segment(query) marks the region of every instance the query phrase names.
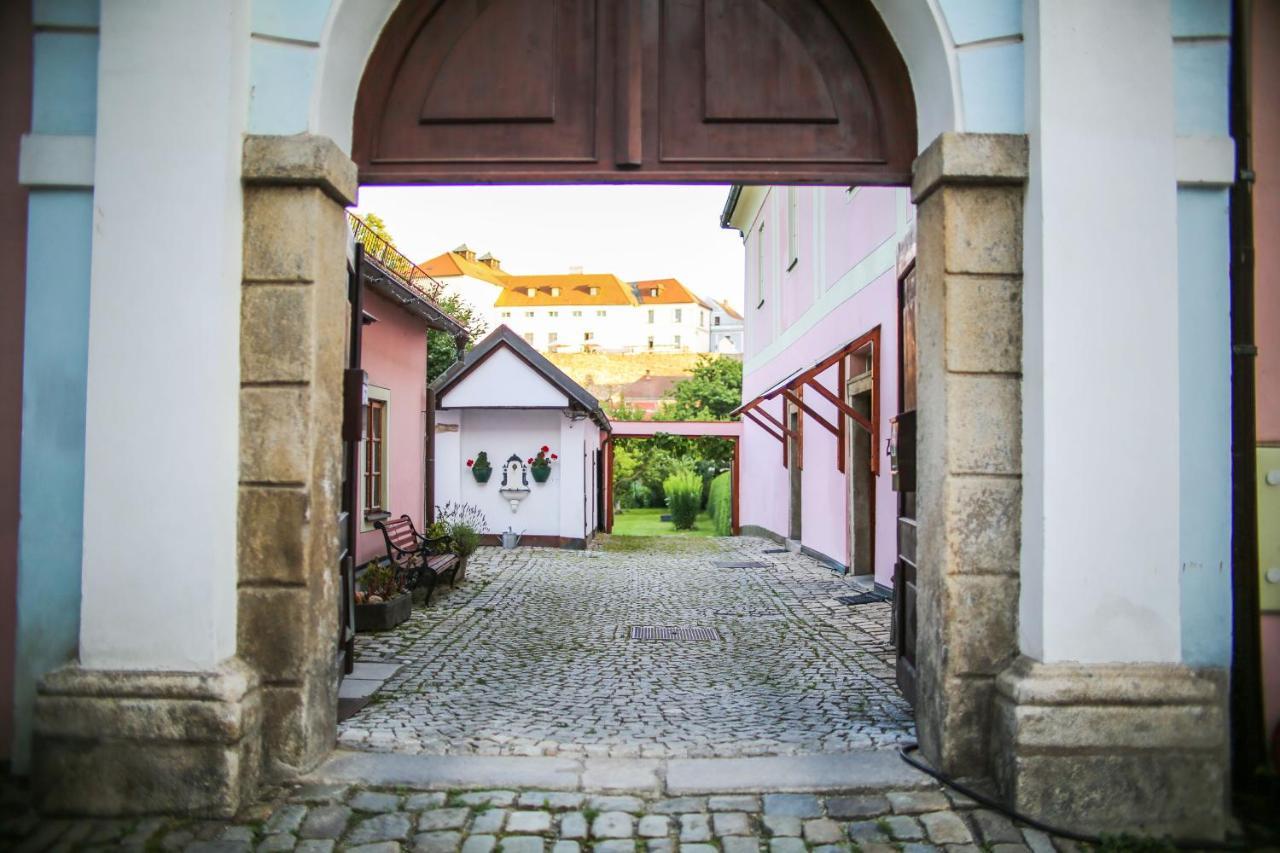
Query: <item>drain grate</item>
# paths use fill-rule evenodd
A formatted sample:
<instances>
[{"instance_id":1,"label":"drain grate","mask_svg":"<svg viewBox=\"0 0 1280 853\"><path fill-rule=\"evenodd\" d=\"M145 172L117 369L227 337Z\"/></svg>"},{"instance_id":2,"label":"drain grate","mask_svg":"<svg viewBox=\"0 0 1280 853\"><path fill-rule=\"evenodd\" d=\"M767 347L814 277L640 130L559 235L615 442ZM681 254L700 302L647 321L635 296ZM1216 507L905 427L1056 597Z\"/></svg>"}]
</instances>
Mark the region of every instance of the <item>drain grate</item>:
<instances>
[{"instance_id":1,"label":"drain grate","mask_svg":"<svg viewBox=\"0 0 1280 853\"><path fill-rule=\"evenodd\" d=\"M712 566L719 568L766 568L768 564L758 561L738 561L725 560L721 561L713 561Z\"/></svg>"},{"instance_id":2,"label":"drain grate","mask_svg":"<svg viewBox=\"0 0 1280 853\"><path fill-rule=\"evenodd\" d=\"M788 553L788 549L784 548L775 548L771 549L765 549L760 552L763 554L783 554Z\"/></svg>"},{"instance_id":3,"label":"drain grate","mask_svg":"<svg viewBox=\"0 0 1280 853\"><path fill-rule=\"evenodd\" d=\"M631 626L629 638L633 640L664 640L687 641L711 641L720 639L720 635L715 629L707 627L677 628L650 626Z\"/></svg>"},{"instance_id":4,"label":"drain grate","mask_svg":"<svg viewBox=\"0 0 1280 853\"><path fill-rule=\"evenodd\" d=\"M870 603L884 602L890 599L877 593L862 593L857 595L838 596L835 600L846 605L853 606Z\"/></svg>"}]
</instances>

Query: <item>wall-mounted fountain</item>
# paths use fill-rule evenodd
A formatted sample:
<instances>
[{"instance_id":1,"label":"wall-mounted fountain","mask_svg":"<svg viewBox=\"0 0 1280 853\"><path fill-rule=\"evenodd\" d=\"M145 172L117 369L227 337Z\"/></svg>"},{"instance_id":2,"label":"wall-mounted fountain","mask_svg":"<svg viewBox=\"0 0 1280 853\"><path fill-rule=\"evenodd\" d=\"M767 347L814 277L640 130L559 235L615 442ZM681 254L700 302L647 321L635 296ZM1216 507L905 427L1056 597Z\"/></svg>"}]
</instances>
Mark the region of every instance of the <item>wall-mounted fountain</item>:
<instances>
[{"instance_id":1,"label":"wall-mounted fountain","mask_svg":"<svg viewBox=\"0 0 1280 853\"><path fill-rule=\"evenodd\" d=\"M504 464L499 492L501 496L509 501L513 513L517 513L520 503L530 494L526 464L519 456L513 453Z\"/></svg>"}]
</instances>

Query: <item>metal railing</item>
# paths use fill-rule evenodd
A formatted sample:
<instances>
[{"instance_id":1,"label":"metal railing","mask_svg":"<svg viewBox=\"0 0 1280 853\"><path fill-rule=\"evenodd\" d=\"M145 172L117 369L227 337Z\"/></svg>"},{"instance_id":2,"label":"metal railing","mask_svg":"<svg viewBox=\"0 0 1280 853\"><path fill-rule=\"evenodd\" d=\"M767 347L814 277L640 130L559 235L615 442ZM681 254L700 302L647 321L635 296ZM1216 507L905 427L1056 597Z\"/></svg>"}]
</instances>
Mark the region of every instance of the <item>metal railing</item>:
<instances>
[{"instance_id":1,"label":"metal railing","mask_svg":"<svg viewBox=\"0 0 1280 853\"><path fill-rule=\"evenodd\" d=\"M365 247L366 258L372 260L384 269L403 279L405 283L422 292L434 301L439 299L444 290L443 284L411 261L397 249L371 229L365 221L348 211L349 226L356 241Z\"/></svg>"}]
</instances>

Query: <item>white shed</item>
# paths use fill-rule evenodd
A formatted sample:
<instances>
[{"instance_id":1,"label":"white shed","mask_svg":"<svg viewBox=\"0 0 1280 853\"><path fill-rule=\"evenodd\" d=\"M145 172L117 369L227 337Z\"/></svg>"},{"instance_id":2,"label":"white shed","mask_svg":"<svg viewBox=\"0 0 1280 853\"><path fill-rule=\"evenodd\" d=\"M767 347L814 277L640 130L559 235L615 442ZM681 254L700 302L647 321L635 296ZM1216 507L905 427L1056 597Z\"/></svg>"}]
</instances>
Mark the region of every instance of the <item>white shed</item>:
<instances>
[{"instance_id":1,"label":"white shed","mask_svg":"<svg viewBox=\"0 0 1280 853\"><path fill-rule=\"evenodd\" d=\"M432 383L437 409L435 433L435 503L454 501L478 505L488 518L487 542L508 529L523 534L522 544L581 548L602 525L606 469L602 447L611 427L597 400L504 324L500 326ZM544 446L554 455L546 482L537 482L530 464ZM485 451L492 470L487 482L479 482L470 464Z\"/></svg>"}]
</instances>

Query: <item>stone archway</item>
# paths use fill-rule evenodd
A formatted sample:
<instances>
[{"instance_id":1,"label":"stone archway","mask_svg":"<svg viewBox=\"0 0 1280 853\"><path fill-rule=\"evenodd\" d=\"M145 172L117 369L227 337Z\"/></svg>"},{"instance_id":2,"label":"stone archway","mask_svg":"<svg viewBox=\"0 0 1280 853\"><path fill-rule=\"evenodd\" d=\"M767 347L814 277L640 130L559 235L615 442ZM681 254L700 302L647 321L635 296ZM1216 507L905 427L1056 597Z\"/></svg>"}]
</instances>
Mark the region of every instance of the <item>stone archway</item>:
<instances>
[{"instance_id":1,"label":"stone archway","mask_svg":"<svg viewBox=\"0 0 1280 853\"><path fill-rule=\"evenodd\" d=\"M635 56L549 69L564 77L585 65L599 81L635 83L642 95L625 86L561 84L561 89L473 103L456 92L505 92L504 81L529 71L522 65L449 64L450 38L463 47L477 26L502 38L546 40L542 19L503 2L444 16L442 4L409 2L394 10L344 4L333 20L333 33L355 32L344 53L322 58L318 109L349 134L362 181L423 183L561 181L765 180L771 181L905 183L916 131L889 107L945 130L954 120L954 90L932 17L908 4L859 5L860 23L874 22L872 41L849 39L836 20L826 51L850 50L865 85L842 90L847 102L807 104L808 113L764 96L770 112L723 123L746 132L720 138L740 155L728 158L665 156L658 123L639 116L663 108L655 88L662 43L653 21L588 17L588 4L567 4L566 23L584 31L577 50L596 57L598 45L634 45ZM995 677L1016 657L1020 507L1021 211L1027 159L1024 137L942 134L914 162L914 197L920 206L921 458L921 644L919 724L924 752L944 769L969 773L989 770ZM296 204L302 235L334 231L355 192L357 168L332 141L321 137L249 139L246 149L246 234L287 219ZM265 751L274 776L315 763L329 746L325 669L317 663L311 687L280 683L288 709L265 713ZM323 372L315 372L305 406L287 394L246 386L242 406L254 417L276 417L315 437L315 460L338 457L314 424L335 419L338 395ZM242 553L240 654L271 678L270 607L255 618L256 582ZM319 325L337 326L321 314L338 307L339 268L290 268L281 273L309 283L314 317L310 341L300 329L299 345L316 359L325 349ZM313 621L334 612L330 591L316 573L329 563L322 530L314 538L307 596ZM759 132L769 119L784 131L816 127L807 156L780 161L775 142ZM790 74L821 89L842 66L835 59L779 58ZM246 296L264 282L249 271L279 264L280 244L250 242L246 248ZM829 129L881 136L879 149L823 151L844 138ZM241 514L241 543L266 537L271 512ZM277 483L323 506L319 479ZM914 100L907 75L944 87ZM252 352L255 313L246 307L243 346ZM597 148L575 150L585 126L596 129ZM479 154L459 142L461 135L490 140ZM446 133L445 141L414 154L433 131ZM748 109L751 94L728 99L728 108ZM321 639L307 653L318 661L328 650ZM536 116L524 104L529 97L545 101ZM740 34L742 21L730 20L724 32ZM770 85L767 73L743 84ZM355 125L339 121L344 103ZM808 3L782 4L797 15Z\"/></svg>"},{"instance_id":2,"label":"stone archway","mask_svg":"<svg viewBox=\"0 0 1280 853\"><path fill-rule=\"evenodd\" d=\"M351 0L335 4L325 28L312 98L315 134L248 137L243 148L244 234L240 338L237 658L217 673L181 678L143 674L135 682L83 672L47 682L42 701L41 785L59 789L50 807L68 810L185 810L205 814L232 812L256 784L260 753L267 778L289 777L316 765L332 747L335 699L336 529L342 353L346 322L343 206L354 202L360 173L347 154L360 79L378 63L375 46L394 4ZM1001 440L1000 479L1017 482L1020 412L1007 360L1019 358L1018 347L978 348L954 362L976 332L944 322L965 304L955 304L947 276L999 279L1015 291L1019 283L1020 185L1026 174L1022 137L943 136L936 139L916 164L916 196L921 205L922 328L940 332L938 349L922 352L922 390L933 406L922 410L922 490L931 489L940 502L921 518L938 522L921 553L936 568L921 584L922 608L935 607L939 636L925 640L953 649L947 657L922 657L921 690L935 689L939 700L921 713L926 750L945 767L986 758L991 684L1017 648L1011 633L1017 588L958 617L973 588L953 579L972 567L989 576L994 553L1004 574L1016 574L1017 492L972 489L983 429L955 422L957 410L997 395L987 423ZM759 180L907 182L916 142L909 103L886 120L897 130L875 169L876 151L844 150L840 168L823 168L822 130L856 116L842 103L788 115L789 104L773 98L771 118L788 125L809 123L814 144L805 159L772 169L778 150L761 147L740 174L733 162L682 166L679 178L726 180L743 173ZM914 105L918 126L931 135L956 128L955 76L928 2L859 4L863 16L880 12L884 24L870 49L898 70L887 78L901 97L904 71L914 83L937 81ZM623 141L603 159L622 181L650 165L660 139L638 140L629 120L602 124L602 138ZM99 762L119 760L133 782L130 802L92 803L98 784L58 785L72 778L93 779ZM1007 521L997 542L966 527L971 510ZM1016 310L981 328L1003 341L1017 341L1021 314ZM117 729L129 732L127 748L85 752L83 742ZM137 731L136 718L167 719L182 705L182 724ZM537 179L526 162L491 180ZM741 99L722 106L729 119L753 119ZM173 766L201 768L185 785L175 782ZM827 79L795 59L793 76ZM76 718L94 720L94 731L58 723ZM975 214L998 214L979 232ZM85 706L112 708L97 717L83 712ZM452 180L482 178L455 169Z\"/></svg>"}]
</instances>

